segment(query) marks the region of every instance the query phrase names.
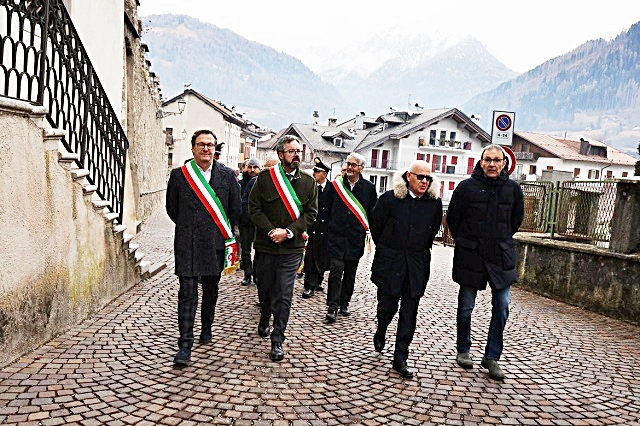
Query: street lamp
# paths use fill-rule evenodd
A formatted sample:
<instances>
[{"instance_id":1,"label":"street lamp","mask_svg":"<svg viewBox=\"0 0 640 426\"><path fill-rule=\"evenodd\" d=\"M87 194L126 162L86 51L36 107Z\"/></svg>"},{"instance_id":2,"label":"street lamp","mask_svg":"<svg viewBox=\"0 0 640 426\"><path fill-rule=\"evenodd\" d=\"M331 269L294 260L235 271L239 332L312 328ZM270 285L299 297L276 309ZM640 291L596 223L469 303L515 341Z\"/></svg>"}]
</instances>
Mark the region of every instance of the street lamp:
<instances>
[{"instance_id":1,"label":"street lamp","mask_svg":"<svg viewBox=\"0 0 640 426\"><path fill-rule=\"evenodd\" d=\"M165 117L173 115L179 115L183 113L185 109L186 105L186 102L184 98L180 98L177 102L179 112L167 112L162 110L164 109L160 108L159 108L155 116L159 119L165 118Z\"/></svg>"}]
</instances>

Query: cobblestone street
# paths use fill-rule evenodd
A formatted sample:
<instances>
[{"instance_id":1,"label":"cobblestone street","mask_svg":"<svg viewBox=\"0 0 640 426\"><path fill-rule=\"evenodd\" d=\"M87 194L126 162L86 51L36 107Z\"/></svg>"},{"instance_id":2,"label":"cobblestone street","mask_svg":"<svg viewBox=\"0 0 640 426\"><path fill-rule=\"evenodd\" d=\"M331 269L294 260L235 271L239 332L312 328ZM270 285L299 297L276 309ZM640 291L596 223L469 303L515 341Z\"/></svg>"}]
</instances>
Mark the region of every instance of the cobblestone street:
<instances>
[{"instance_id":1,"label":"cobblestone street","mask_svg":"<svg viewBox=\"0 0 640 426\"><path fill-rule=\"evenodd\" d=\"M326 292L308 299L301 299L302 279L297 281L284 349L287 354L282 362L269 361L270 341L257 336L258 311L256 287L241 287L242 272L222 278L213 329L213 342L205 345L194 344L191 366L180 369L171 364L177 348L177 278L173 272L173 225L160 208L135 239L151 262L167 262L165 269L126 292L95 315L32 352L0 370L0 424L158 425L225 424L243 425L418 424L474 425L479 424L537 425L640 425L640 328L514 288L505 338L505 350L501 363L507 377L504 382L492 381L480 364L490 317L490 292L480 292L473 318L473 344L474 370L464 370L455 364L455 311L458 286L451 281L452 247L434 246L429 285L420 306L417 329L408 363L416 377L406 381L391 369L397 315L388 332L385 350L380 354L374 351L372 339L375 328L375 288L368 278L372 253L361 260L350 317L340 317L335 324L324 324ZM199 336L199 310L194 333Z\"/></svg>"}]
</instances>

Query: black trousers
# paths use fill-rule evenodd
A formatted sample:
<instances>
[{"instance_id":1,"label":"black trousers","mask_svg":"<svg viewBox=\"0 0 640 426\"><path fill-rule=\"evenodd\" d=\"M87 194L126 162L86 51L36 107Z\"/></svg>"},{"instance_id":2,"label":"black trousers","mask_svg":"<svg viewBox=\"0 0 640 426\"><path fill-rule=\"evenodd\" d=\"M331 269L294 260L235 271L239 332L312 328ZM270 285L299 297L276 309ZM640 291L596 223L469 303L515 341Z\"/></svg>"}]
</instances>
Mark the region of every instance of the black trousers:
<instances>
[{"instance_id":1,"label":"black trousers","mask_svg":"<svg viewBox=\"0 0 640 426\"><path fill-rule=\"evenodd\" d=\"M268 326L273 314L273 329L271 335L271 342L282 343L285 339L285 333L289 317L297 270L302 260L302 253L298 253L275 255L257 251L255 258L255 266L257 277L257 287L261 312L260 321L260 326Z\"/></svg>"},{"instance_id":2,"label":"black trousers","mask_svg":"<svg viewBox=\"0 0 640 426\"><path fill-rule=\"evenodd\" d=\"M317 268L312 268L306 269L305 267L304 274L305 272L304 279L304 290L315 290L320 287L324 279L324 272L321 273L317 271Z\"/></svg>"},{"instance_id":3,"label":"black trousers","mask_svg":"<svg viewBox=\"0 0 640 426\"><path fill-rule=\"evenodd\" d=\"M401 296L397 297L385 292L379 288L377 292L377 312L378 328L382 330L386 331L393 318L398 310L398 305L400 302L400 308L394 352L394 361L402 362L408 360L409 350L409 346L411 343L415 332L417 320L417 316L420 298L412 298L410 293L408 280L403 283Z\"/></svg>"},{"instance_id":4,"label":"black trousers","mask_svg":"<svg viewBox=\"0 0 640 426\"><path fill-rule=\"evenodd\" d=\"M355 280L359 259L349 260L332 258L330 261L330 269L328 281L327 300L328 309L348 308L351 299L354 291Z\"/></svg>"},{"instance_id":5,"label":"black trousers","mask_svg":"<svg viewBox=\"0 0 640 426\"><path fill-rule=\"evenodd\" d=\"M241 225L239 227L240 237L240 241L241 258L242 268L246 278L254 273L252 261L251 256L252 247L254 239L255 230L255 226L247 226Z\"/></svg>"},{"instance_id":6,"label":"black trousers","mask_svg":"<svg viewBox=\"0 0 640 426\"><path fill-rule=\"evenodd\" d=\"M192 349L194 339L193 330L198 299L198 277L184 276L179 277L180 286L178 294L178 323L180 336L178 342L178 347ZM210 332L214 317L216 302L217 304L220 275L213 276L202 276L201 330L201 332Z\"/></svg>"}]
</instances>

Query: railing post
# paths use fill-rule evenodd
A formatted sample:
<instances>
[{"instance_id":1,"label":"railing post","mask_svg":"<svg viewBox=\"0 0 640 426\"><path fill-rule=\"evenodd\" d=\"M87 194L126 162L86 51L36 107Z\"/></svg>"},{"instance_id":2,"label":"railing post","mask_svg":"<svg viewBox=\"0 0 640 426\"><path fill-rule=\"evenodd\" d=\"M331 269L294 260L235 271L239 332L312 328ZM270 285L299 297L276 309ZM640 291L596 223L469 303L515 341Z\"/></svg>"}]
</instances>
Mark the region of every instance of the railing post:
<instances>
[{"instance_id":1,"label":"railing post","mask_svg":"<svg viewBox=\"0 0 640 426\"><path fill-rule=\"evenodd\" d=\"M44 101L45 75L46 58L47 50L48 30L49 24L49 12L50 8L49 1L51 0L45 0L44 18L44 22L42 23L41 40L41 45L39 71L38 81L39 83L37 101L38 105L44 105Z\"/></svg>"},{"instance_id":2,"label":"railing post","mask_svg":"<svg viewBox=\"0 0 640 426\"><path fill-rule=\"evenodd\" d=\"M560 190L559 188L560 182L556 181L552 190L551 189L551 194L548 212L547 215L547 222L550 234L550 238L553 239L556 225L557 225L557 214L558 198Z\"/></svg>"}]
</instances>

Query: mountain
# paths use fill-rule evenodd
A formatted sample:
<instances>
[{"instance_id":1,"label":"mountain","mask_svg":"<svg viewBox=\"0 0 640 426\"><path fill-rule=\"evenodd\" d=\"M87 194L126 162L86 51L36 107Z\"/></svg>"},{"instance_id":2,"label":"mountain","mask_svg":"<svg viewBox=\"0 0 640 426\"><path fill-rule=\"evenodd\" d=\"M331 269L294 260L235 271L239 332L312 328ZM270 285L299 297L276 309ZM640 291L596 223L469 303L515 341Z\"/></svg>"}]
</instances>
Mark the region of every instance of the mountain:
<instances>
[{"instance_id":1,"label":"mountain","mask_svg":"<svg viewBox=\"0 0 640 426\"><path fill-rule=\"evenodd\" d=\"M266 46L245 39L234 33L183 15L152 15L141 18L145 27L142 38L150 50L147 56L151 62L153 71L159 76L163 97L168 99L182 92L184 83L191 83L191 88L230 107L235 106L238 112L247 113L246 118L257 124L278 130L294 122L310 122L314 110L329 111L346 103L334 87L324 82L297 59Z\"/></svg>"},{"instance_id":2,"label":"mountain","mask_svg":"<svg viewBox=\"0 0 640 426\"><path fill-rule=\"evenodd\" d=\"M424 35L416 35L411 37L403 36L399 39L383 36L364 44L361 50L370 54L366 57L360 59L361 67L355 59L349 68L343 66L324 71L321 75L324 81L332 83L344 97L362 108L372 108L374 112L387 112L392 105L401 109L412 108L417 101L427 108L457 107L477 94L491 89L517 76L517 73L507 68L488 52L478 40L469 36L461 40L451 39L437 39ZM371 68L372 64L365 61L380 58L376 69L369 73L363 74L362 70Z\"/></svg>"},{"instance_id":3,"label":"mountain","mask_svg":"<svg viewBox=\"0 0 640 426\"><path fill-rule=\"evenodd\" d=\"M640 22L635 24L626 32L609 41L601 39L586 42L572 51L548 61L530 71L487 92L477 95L463 105L462 110L474 113L480 113L483 117L481 124L485 129L491 129L492 110L515 111L515 129L562 135L566 132L570 136L588 137L602 141L631 154L635 153L640 136Z\"/></svg>"}]
</instances>

